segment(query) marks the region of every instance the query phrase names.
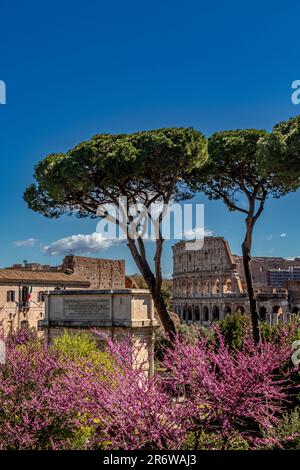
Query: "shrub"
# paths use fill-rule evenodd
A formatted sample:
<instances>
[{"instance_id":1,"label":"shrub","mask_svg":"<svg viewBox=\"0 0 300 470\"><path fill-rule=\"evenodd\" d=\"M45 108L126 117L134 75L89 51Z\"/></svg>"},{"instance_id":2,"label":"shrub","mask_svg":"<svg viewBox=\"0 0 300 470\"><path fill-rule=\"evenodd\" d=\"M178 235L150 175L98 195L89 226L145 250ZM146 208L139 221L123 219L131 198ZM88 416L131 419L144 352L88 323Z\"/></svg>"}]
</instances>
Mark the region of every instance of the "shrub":
<instances>
[{"instance_id":1,"label":"shrub","mask_svg":"<svg viewBox=\"0 0 300 470\"><path fill-rule=\"evenodd\" d=\"M76 332L72 331L64 330L63 333L54 338L52 348L59 356L61 360L67 363L71 360L77 363L81 368L92 367L95 373L98 371L97 377L104 380L108 371L111 370L111 361L113 360L109 353L101 350L92 332L80 331Z\"/></svg>"},{"instance_id":2,"label":"shrub","mask_svg":"<svg viewBox=\"0 0 300 470\"><path fill-rule=\"evenodd\" d=\"M78 435L82 429L82 423L80 419L81 410L85 408L83 391L84 387L75 368L69 367L69 369L62 363L54 352L48 349L46 344L31 333L21 332L7 342L7 361L0 369L0 449L42 449L73 448L73 439L78 439Z\"/></svg>"},{"instance_id":3,"label":"shrub","mask_svg":"<svg viewBox=\"0 0 300 470\"><path fill-rule=\"evenodd\" d=\"M217 340L216 344L203 338L199 337L198 343L194 344L177 339L173 349L169 350L163 361L164 367L171 372L169 379L168 386L176 396L183 395L186 412L192 423L194 433L201 435L202 431L215 434L221 443L221 447L226 449L232 444L232 439L236 436L247 442L250 447L254 447L260 442L266 441L265 436L259 432L259 428L263 429L266 435L271 437L272 431L279 421L279 417L284 410L284 404L289 386L288 373L281 370L282 364L291 357L291 347L284 341L280 344L263 342L259 347L255 347L250 336L243 339L241 350L232 348L228 345L217 326L214 331Z\"/></svg>"},{"instance_id":4,"label":"shrub","mask_svg":"<svg viewBox=\"0 0 300 470\"><path fill-rule=\"evenodd\" d=\"M131 338L126 337L121 341L115 342L101 333L99 333L100 338L105 339L111 355L114 359L112 363L111 378L97 387L95 399L98 403L102 424L102 430L107 437L106 448L113 449L133 450L140 449L180 449L186 438L186 422L182 407L175 403L172 396L164 391L160 385L163 376L157 374L149 378L145 371L145 364L141 359L141 345L132 350Z\"/></svg>"},{"instance_id":5,"label":"shrub","mask_svg":"<svg viewBox=\"0 0 300 470\"><path fill-rule=\"evenodd\" d=\"M250 336L245 335L240 349L229 346L218 327L214 327L204 337L197 329L191 337L178 334L174 344L165 348L162 364L163 372L150 377L146 375L140 347L132 348L132 338L126 337L117 343L102 333L94 332L106 346L106 351L100 351L95 340L83 333L70 334L66 332L50 347L31 332L22 332L7 341L7 363L0 366L0 449L120 449L125 450L146 449L244 449L262 446L280 447L281 443L288 442L296 446L295 435L298 429L298 411L285 415L291 376L291 371L281 364L287 364L291 353L291 346L284 336L279 342L264 341L256 348Z\"/></svg>"},{"instance_id":6,"label":"shrub","mask_svg":"<svg viewBox=\"0 0 300 470\"><path fill-rule=\"evenodd\" d=\"M222 334L226 343L229 347L237 349L241 349L243 344L243 340L245 335L249 331L250 327L250 319L248 315L238 312L233 314L227 314L224 319L218 322L219 327Z\"/></svg>"},{"instance_id":7,"label":"shrub","mask_svg":"<svg viewBox=\"0 0 300 470\"><path fill-rule=\"evenodd\" d=\"M293 408L290 412L285 412L281 420L280 420L273 433L275 441L271 440L268 446L271 449L282 449L282 445L279 443L283 443L285 449L300 449L300 406Z\"/></svg>"}]
</instances>

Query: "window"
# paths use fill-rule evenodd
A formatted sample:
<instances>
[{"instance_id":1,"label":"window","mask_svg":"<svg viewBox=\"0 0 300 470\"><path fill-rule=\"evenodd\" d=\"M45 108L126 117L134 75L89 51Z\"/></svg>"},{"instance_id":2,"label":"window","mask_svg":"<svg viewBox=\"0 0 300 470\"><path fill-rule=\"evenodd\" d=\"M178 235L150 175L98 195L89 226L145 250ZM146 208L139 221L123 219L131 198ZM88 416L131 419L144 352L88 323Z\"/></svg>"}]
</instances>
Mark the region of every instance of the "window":
<instances>
[{"instance_id":1,"label":"window","mask_svg":"<svg viewBox=\"0 0 300 470\"><path fill-rule=\"evenodd\" d=\"M23 320L22 322L21 320L21 329L28 329L29 327L29 322L27 320Z\"/></svg>"},{"instance_id":2,"label":"window","mask_svg":"<svg viewBox=\"0 0 300 470\"><path fill-rule=\"evenodd\" d=\"M200 311L198 306L196 306L195 309L194 313L195 315L195 321L200 321Z\"/></svg>"},{"instance_id":3,"label":"window","mask_svg":"<svg viewBox=\"0 0 300 470\"><path fill-rule=\"evenodd\" d=\"M218 321L220 316L219 314L219 310L218 306L214 306L213 308L212 315L214 321Z\"/></svg>"},{"instance_id":4,"label":"window","mask_svg":"<svg viewBox=\"0 0 300 470\"><path fill-rule=\"evenodd\" d=\"M29 295L29 288L27 286L23 286L21 296L22 302L24 305L28 303Z\"/></svg>"},{"instance_id":5,"label":"window","mask_svg":"<svg viewBox=\"0 0 300 470\"><path fill-rule=\"evenodd\" d=\"M208 320L209 322L209 311L207 306L204 306L203 309L203 320L207 322Z\"/></svg>"},{"instance_id":6,"label":"window","mask_svg":"<svg viewBox=\"0 0 300 470\"><path fill-rule=\"evenodd\" d=\"M7 302L14 302L15 300L15 291L11 290L10 290L8 291L7 292Z\"/></svg>"},{"instance_id":7,"label":"window","mask_svg":"<svg viewBox=\"0 0 300 470\"><path fill-rule=\"evenodd\" d=\"M45 293L43 291L39 291L38 294L38 302L44 302L45 300Z\"/></svg>"}]
</instances>

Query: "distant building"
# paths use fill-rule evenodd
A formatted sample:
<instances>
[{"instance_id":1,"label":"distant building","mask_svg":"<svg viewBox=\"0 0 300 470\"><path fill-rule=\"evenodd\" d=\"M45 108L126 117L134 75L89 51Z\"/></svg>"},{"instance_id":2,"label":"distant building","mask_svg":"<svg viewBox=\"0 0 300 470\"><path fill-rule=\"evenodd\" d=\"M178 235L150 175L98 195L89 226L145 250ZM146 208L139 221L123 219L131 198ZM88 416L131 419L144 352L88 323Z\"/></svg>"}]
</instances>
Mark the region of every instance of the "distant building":
<instances>
[{"instance_id":1,"label":"distant building","mask_svg":"<svg viewBox=\"0 0 300 470\"><path fill-rule=\"evenodd\" d=\"M221 319L228 313L249 311L249 302L244 278L244 274L241 257L232 255L228 242L222 237L206 237L202 250L186 250L184 241L178 243L173 246L173 309L184 322L198 322L204 324ZM284 280L272 278L272 270L287 266L284 259L253 258L252 265L254 276L254 284L259 313L262 321L276 322L278 318L287 319L290 312L289 297L285 279ZM298 273L295 267L300 265L300 259L290 266ZM278 275L278 271L274 275Z\"/></svg>"},{"instance_id":2,"label":"distant building","mask_svg":"<svg viewBox=\"0 0 300 470\"><path fill-rule=\"evenodd\" d=\"M264 287L268 286L273 287L285 287L287 280L300 280L300 258L288 259L277 257L252 257L251 263L251 267L254 285L257 287ZM234 255L241 277L241 280L244 281L243 262L241 256Z\"/></svg>"},{"instance_id":3,"label":"distant building","mask_svg":"<svg viewBox=\"0 0 300 470\"><path fill-rule=\"evenodd\" d=\"M0 269L0 333L6 334L10 331L26 326L38 328L40 320L44 319L44 304L45 292L56 290L73 289L121 289L131 283L130 279L126 280L124 260L114 260L83 257L70 255L65 257L61 266L52 266L35 263L16 264L8 268Z\"/></svg>"}]
</instances>

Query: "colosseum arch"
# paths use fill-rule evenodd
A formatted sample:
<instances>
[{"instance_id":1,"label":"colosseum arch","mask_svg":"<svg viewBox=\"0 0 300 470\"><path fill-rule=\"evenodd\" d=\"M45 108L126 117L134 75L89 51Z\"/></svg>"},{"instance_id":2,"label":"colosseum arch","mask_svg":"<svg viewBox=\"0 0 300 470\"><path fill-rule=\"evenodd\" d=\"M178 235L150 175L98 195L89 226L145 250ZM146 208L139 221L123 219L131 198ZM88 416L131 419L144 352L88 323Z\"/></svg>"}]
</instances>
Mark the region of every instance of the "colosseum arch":
<instances>
[{"instance_id":1,"label":"colosseum arch","mask_svg":"<svg viewBox=\"0 0 300 470\"><path fill-rule=\"evenodd\" d=\"M224 316L228 314L231 314L232 312L231 307L229 306L225 306L223 310L223 314Z\"/></svg>"},{"instance_id":2,"label":"colosseum arch","mask_svg":"<svg viewBox=\"0 0 300 470\"><path fill-rule=\"evenodd\" d=\"M207 322L209 321L209 310L207 306L204 306L203 309L203 320Z\"/></svg>"},{"instance_id":3,"label":"colosseum arch","mask_svg":"<svg viewBox=\"0 0 300 470\"><path fill-rule=\"evenodd\" d=\"M282 307L281 307L277 305L273 307L273 313L276 314L282 314L283 312Z\"/></svg>"},{"instance_id":4,"label":"colosseum arch","mask_svg":"<svg viewBox=\"0 0 300 470\"><path fill-rule=\"evenodd\" d=\"M194 320L193 319L193 314L192 307L190 306L188 306L188 316L187 320L190 321Z\"/></svg>"},{"instance_id":5,"label":"colosseum arch","mask_svg":"<svg viewBox=\"0 0 300 470\"><path fill-rule=\"evenodd\" d=\"M259 312L260 320L264 322L266 321L267 314L267 310L266 307L262 306L261 306L259 310Z\"/></svg>"},{"instance_id":6,"label":"colosseum arch","mask_svg":"<svg viewBox=\"0 0 300 470\"><path fill-rule=\"evenodd\" d=\"M235 312L238 313L238 312L242 314L246 313L245 312L245 310L243 306L237 306Z\"/></svg>"},{"instance_id":7,"label":"colosseum arch","mask_svg":"<svg viewBox=\"0 0 300 470\"><path fill-rule=\"evenodd\" d=\"M213 321L216 321L220 319L219 307L218 306L214 306L212 312L212 317Z\"/></svg>"},{"instance_id":8,"label":"colosseum arch","mask_svg":"<svg viewBox=\"0 0 300 470\"><path fill-rule=\"evenodd\" d=\"M185 322L186 320L186 307L183 307L182 312L182 318Z\"/></svg>"},{"instance_id":9,"label":"colosseum arch","mask_svg":"<svg viewBox=\"0 0 300 470\"><path fill-rule=\"evenodd\" d=\"M200 320L200 310L199 306L195 306L194 313L194 317L195 321L199 322Z\"/></svg>"}]
</instances>

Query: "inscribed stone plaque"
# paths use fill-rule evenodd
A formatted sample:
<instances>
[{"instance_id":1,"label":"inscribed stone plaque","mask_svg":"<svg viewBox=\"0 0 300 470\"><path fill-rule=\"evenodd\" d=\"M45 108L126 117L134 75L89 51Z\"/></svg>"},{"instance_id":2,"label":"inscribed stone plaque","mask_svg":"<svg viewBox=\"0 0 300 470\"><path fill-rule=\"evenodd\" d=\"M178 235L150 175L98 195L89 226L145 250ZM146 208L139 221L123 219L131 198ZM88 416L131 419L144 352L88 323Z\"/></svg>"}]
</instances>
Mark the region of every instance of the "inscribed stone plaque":
<instances>
[{"instance_id":1,"label":"inscribed stone plaque","mask_svg":"<svg viewBox=\"0 0 300 470\"><path fill-rule=\"evenodd\" d=\"M64 317L67 319L79 320L83 321L86 320L90 321L99 320L110 320L110 298L99 298L97 299L91 299L69 300L64 300Z\"/></svg>"}]
</instances>

